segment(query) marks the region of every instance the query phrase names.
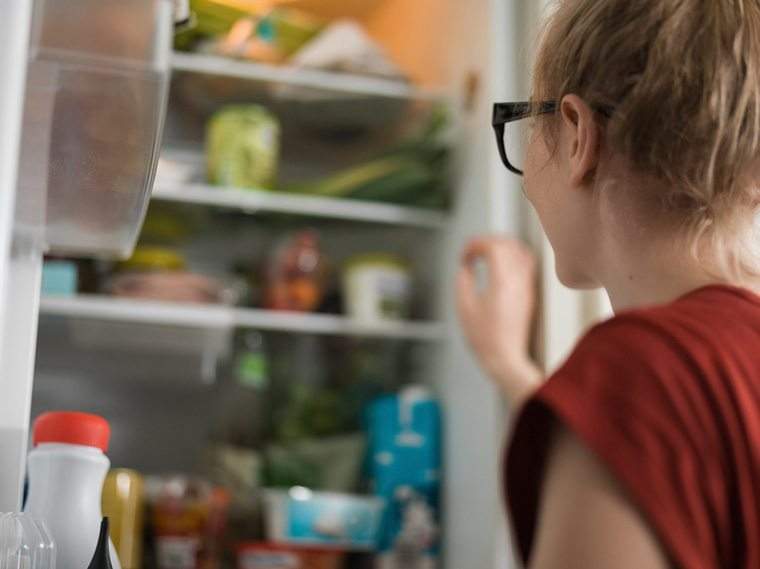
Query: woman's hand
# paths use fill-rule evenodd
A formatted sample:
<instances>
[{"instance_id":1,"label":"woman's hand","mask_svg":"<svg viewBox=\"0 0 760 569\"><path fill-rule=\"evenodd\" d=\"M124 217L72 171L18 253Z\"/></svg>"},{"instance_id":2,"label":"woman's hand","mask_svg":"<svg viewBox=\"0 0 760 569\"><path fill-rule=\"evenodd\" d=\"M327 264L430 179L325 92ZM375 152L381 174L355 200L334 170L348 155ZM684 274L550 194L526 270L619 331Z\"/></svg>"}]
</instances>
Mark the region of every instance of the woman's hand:
<instances>
[{"instance_id":1,"label":"woman's hand","mask_svg":"<svg viewBox=\"0 0 760 569\"><path fill-rule=\"evenodd\" d=\"M466 335L483 368L504 390L512 403L518 404L537 387L544 375L531 359L529 355L530 336L535 306L536 286L535 278L536 264L532 253L522 244L516 240L498 237L481 237L471 241L465 249L457 283L457 300L459 315ZM479 283L476 274L476 266L480 262L485 266L487 278L485 283Z\"/></svg>"}]
</instances>

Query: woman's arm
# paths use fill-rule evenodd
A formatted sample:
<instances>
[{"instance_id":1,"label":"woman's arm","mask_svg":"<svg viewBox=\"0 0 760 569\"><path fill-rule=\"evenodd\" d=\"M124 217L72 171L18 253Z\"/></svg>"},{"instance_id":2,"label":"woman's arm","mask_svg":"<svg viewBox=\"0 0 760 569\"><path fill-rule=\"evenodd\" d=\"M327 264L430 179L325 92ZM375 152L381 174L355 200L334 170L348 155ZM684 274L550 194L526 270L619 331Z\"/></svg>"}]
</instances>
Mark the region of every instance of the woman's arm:
<instances>
[{"instance_id":1,"label":"woman's arm","mask_svg":"<svg viewBox=\"0 0 760 569\"><path fill-rule=\"evenodd\" d=\"M536 537L529 569L668 569L668 561L649 526L605 468L573 434L559 426L549 457L542 490ZM503 390L513 405L518 405L540 385L544 375L529 355L529 341L535 303L535 260L526 247L514 240L495 237L474 239L465 250L457 284L459 314L466 335L483 368ZM476 265L481 262L487 274L485 283L479 283Z\"/></svg>"},{"instance_id":2,"label":"woman's arm","mask_svg":"<svg viewBox=\"0 0 760 569\"><path fill-rule=\"evenodd\" d=\"M512 405L516 407L537 388L543 378L543 373L529 356L530 335L534 313L536 290L534 257L527 248L516 240L497 237L483 237L472 240L463 254L461 267L457 281L457 298L458 310L465 334L482 367L503 390ZM479 262L485 270L485 282L479 283L477 266Z\"/></svg>"},{"instance_id":3,"label":"woman's arm","mask_svg":"<svg viewBox=\"0 0 760 569\"><path fill-rule=\"evenodd\" d=\"M529 569L667 569L671 567L663 550L649 526L604 466L574 435L560 426L549 457L542 491L536 538Z\"/></svg>"}]
</instances>

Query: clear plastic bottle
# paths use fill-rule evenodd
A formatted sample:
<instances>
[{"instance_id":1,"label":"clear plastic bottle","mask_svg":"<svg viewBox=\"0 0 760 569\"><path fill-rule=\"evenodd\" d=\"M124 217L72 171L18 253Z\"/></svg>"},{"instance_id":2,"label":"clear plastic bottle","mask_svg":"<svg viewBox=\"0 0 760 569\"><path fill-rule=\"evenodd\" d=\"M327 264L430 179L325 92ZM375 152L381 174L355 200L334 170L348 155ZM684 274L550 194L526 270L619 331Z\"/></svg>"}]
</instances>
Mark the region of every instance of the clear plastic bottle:
<instances>
[{"instance_id":1,"label":"clear plastic bottle","mask_svg":"<svg viewBox=\"0 0 760 569\"><path fill-rule=\"evenodd\" d=\"M101 505L101 496L104 480L111 463L104 453L107 449L110 436L110 428L106 420L96 415L74 412L51 412L39 416L33 425L33 448L28 458L29 493L25 507L26 512L46 523L56 544L57 566L62 569L76 569L88 567L97 545L102 520ZM108 542L113 569L121 569L113 544Z\"/></svg>"},{"instance_id":2,"label":"clear plastic bottle","mask_svg":"<svg viewBox=\"0 0 760 569\"><path fill-rule=\"evenodd\" d=\"M263 444L267 434L269 395L269 365L264 336L256 331L248 331L237 334L235 344L235 353L229 368L229 376L220 383L217 401L215 428L213 437L217 442L241 447L258 448Z\"/></svg>"}]
</instances>

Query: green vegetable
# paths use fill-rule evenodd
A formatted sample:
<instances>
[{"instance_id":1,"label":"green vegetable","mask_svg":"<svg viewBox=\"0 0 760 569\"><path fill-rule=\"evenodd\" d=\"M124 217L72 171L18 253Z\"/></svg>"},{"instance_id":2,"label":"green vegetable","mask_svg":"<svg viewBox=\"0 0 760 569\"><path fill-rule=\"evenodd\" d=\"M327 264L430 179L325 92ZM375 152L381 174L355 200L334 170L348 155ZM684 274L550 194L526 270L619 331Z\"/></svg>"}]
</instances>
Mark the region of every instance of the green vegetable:
<instances>
[{"instance_id":1,"label":"green vegetable","mask_svg":"<svg viewBox=\"0 0 760 569\"><path fill-rule=\"evenodd\" d=\"M426 165L419 162L407 161L401 164L397 170L381 179L375 180L353 190L348 197L356 199L383 201L398 203L414 203L421 192L432 189L436 179L435 173Z\"/></svg>"},{"instance_id":2,"label":"green vegetable","mask_svg":"<svg viewBox=\"0 0 760 569\"><path fill-rule=\"evenodd\" d=\"M292 8L280 7L271 8L262 3L255 7L249 3L212 0L191 0L190 7L194 17L195 24L192 28L182 31L175 35L175 48L181 50L191 50L196 42L204 38L216 38L226 35L237 21L246 18L252 19L257 24L256 35L261 39L272 44L286 56L290 56L320 32L323 27L323 21L306 12Z\"/></svg>"},{"instance_id":3,"label":"green vegetable","mask_svg":"<svg viewBox=\"0 0 760 569\"><path fill-rule=\"evenodd\" d=\"M448 146L441 140L447 121L445 112L439 108L432 112L430 119L421 132L369 162L346 169L320 181L286 187L284 191L329 197L367 200L439 208L448 204Z\"/></svg>"},{"instance_id":4,"label":"green vegetable","mask_svg":"<svg viewBox=\"0 0 760 569\"><path fill-rule=\"evenodd\" d=\"M415 166L414 163L394 157L380 159L358 166L349 169L334 175L320 182L289 187L288 191L331 197L346 197L358 189L377 184L383 180L396 176L406 168Z\"/></svg>"},{"instance_id":5,"label":"green vegetable","mask_svg":"<svg viewBox=\"0 0 760 569\"><path fill-rule=\"evenodd\" d=\"M197 20L196 30L203 35L212 36L226 34L239 19L256 15L254 11L235 7L228 2L220 2L213 0L191 0L190 4L191 10L195 13Z\"/></svg>"}]
</instances>

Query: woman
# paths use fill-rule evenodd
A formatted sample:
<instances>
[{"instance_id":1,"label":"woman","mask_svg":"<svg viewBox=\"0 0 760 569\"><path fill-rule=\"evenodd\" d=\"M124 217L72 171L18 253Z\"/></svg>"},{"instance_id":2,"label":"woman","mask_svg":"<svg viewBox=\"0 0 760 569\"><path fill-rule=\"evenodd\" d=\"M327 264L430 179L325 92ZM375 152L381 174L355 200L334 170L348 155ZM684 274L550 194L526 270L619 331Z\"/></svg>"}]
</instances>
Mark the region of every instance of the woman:
<instances>
[{"instance_id":1,"label":"woman","mask_svg":"<svg viewBox=\"0 0 760 569\"><path fill-rule=\"evenodd\" d=\"M579 343L566 363L546 383L527 352L535 288L533 259L518 243L494 238L476 239L466 251L458 285L459 308L466 333L483 366L520 408L506 462L507 497L518 551L529 569L760 568L760 313L758 248L752 228L760 193L760 4L753 0L563 0L546 29L537 58L531 105L496 105L493 121L499 135L517 119L534 122L523 166L501 147L504 163L515 172L524 167L524 191L537 212L555 252L557 273L564 284L576 288L605 287L617 316L593 328ZM479 258L489 266L489 283L485 291L476 287L473 266Z\"/></svg>"}]
</instances>

